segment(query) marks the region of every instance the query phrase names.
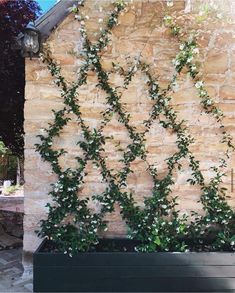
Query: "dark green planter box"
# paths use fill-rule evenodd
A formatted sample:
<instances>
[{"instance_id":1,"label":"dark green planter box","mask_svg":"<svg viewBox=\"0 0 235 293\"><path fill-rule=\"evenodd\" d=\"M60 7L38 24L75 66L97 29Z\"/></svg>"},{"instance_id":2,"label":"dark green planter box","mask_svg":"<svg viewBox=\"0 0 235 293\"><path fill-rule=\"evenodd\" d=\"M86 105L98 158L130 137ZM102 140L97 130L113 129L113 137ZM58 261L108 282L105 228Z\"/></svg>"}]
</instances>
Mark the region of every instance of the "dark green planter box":
<instances>
[{"instance_id":1,"label":"dark green planter box","mask_svg":"<svg viewBox=\"0 0 235 293\"><path fill-rule=\"evenodd\" d=\"M44 243L43 243L34 254L34 292L235 292L235 254L226 252L180 253L161 252L151 253L119 252L100 252L80 253L72 258L62 253L52 253L42 252Z\"/></svg>"}]
</instances>

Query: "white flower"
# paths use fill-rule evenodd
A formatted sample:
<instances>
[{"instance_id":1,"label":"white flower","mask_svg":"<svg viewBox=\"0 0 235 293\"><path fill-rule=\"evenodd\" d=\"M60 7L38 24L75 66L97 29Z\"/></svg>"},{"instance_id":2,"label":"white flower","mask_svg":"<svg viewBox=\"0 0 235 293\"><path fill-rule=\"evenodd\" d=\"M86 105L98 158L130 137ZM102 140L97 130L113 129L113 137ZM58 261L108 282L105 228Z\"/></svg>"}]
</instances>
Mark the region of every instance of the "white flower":
<instances>
[{"instance_id":1,"label":"white flower","mask_svg":"<svg viewBox=\"0 0 235 293\"><path fill-rule=\"evenodd\" d=\"M199 54L199 49L197 48L193 48L192 53L195 54Z\"/></svg>"},{"instance_id":2,"label":"white flower","mask_svg":"<svg viewBox=\"0 0 235 293\"><path fill-rule=\"evenodd\" d=\"M181 49L179 50L184 50L185 46L185 44L180 44L179 48Z\"/></svg>"},{"instance_id":3,"label":"white flower","mask_svg":"<svg viewBox=\"0 0 235 293\"><path fill-rule=\"evenodd\" d=\"M207 100L206 103L207 105L211 105L212 104L212 100Z\"/></svg>"},{"instance_id":4,"label":"white flower","mask_svg":"<svg viewBox=\"0 0 235 293\"><path fill-rule=\"evenodd\" d=\"M80 20L81 20L81 16L76 14L75 17L75 19Z\"/></svg>"},{"instance_id":5,"label":"white flower","mask_svg":"<svg viewBox=\"0 0 235 293\"><path fill-rule=\"evenodd\" d=\"M218 5L217 6L214 2L211 6L211 8L214 8L212 9L217 10L219 8Z\"/></svg>"},{"instance_id":6,"label":"white flower","mask_svg":"<svg viewBox=\"0 0 235 293\"><path fill-rule=\"evenodd\" d=\"M199 88L203 87L204 84L203 81L198 81L195 83L195 87L199 89Z\"/></svg>"},{"instance_id":7,"label":"white flower","mask_svg":"<svg viewBox=\"0 0 235 293\"><path fill-rule=\"evenodd\" d=\"M186 62L186 63L190 63L191 62L193 58L191 57L189 57Z\"/></svg>"},{"instance_id":8,"label":"white flower","mask_svg":"<svg viewBox=\"0 0 235 293\"><path fill-rule=\"evenodd\" d=\"M102 21L104 20L100 18L98 21L100 23L104 22Z\"/></svg>"},{"instance_id":9,"label":"white flower","mask_svg":"<svg viewBox=\"0 0 235 293\"><path fill-rule=\"evenodd\" d=\"M172 83L172 88L174 91L178 91L179 89L179 84L175 81L176 82Z\"/></svg>"},{"instance_id":10,"label":"white flower","mask_svg":"<svg viewBox=\"0 0 235 293\"><path fill-rule=\"evenodd\" d=\"M168 0L167 2L167 6L170 7L174 6L173 5L173 0Z\"/></svg>"},{"instance_id":11,"label":"white flower","mask_svg":"<svg viewBox=\"0 0 235 293\"><path fill-rule=\"evenodd\" d=\"M192 43L192 42L194 39L194 35L192 34L191 33L188 39L188 42L191 43Z\"/></svg>"},{"instance_id":12,"label":"white flower","mask_svg":"<svg viewBox=\"0 0 235 293\"><path fill-rule=\"evenodd\" d=\"M172 17L170 16L164 16L164 21L171 21L172 19Z\"/></svg>"},{"instance_id":13,"label":"white flower","mask_svg":"<svg viewBox=\"0 0 235 293\"><path fill-rule=\"evenodd\" d=\"M173 64L176 66L180 65L180 61L179 60L175 60L174 59Z\"/></svg>"},{"instance_id":14,"label":"white flower","mask_svg":"<svg viewBox=\"0 0 235 293\"><path fill-rule=\"evenodd\" d=\"M200 90L199 94L202 98L203 97L207 96L207 92L205 90L201 89Z\"/></svg>"}]
</instances>

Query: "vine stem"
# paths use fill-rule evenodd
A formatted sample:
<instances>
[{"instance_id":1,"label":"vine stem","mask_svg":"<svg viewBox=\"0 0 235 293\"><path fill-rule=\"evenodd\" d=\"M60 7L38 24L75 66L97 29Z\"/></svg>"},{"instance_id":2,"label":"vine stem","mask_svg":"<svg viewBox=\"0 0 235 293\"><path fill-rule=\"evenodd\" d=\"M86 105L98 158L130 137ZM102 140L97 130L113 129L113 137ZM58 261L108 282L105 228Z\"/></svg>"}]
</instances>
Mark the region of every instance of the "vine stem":
<instances>
[{"instance_id":1,"label":"vine stem","mask_svg":"<svg viewBox=\"0 0 235 293\"><path fill-rule=\"evenodd\" d=\"M140 134L130 123L130 116L123 107L116 89L110 85L109 74L102 68L102 50L107 46L112 28L117 24L119 14L125 7L125 2L118 0L108 19L106 28L101 31L100 38L92 45L87 35L85 24L81 24L80 30L84 43L85 60L83 65L80 69L78 80L69 85L62 75L60 67L53 59L49 52L44 52L43 59L55 80L56 85L60 88L65 107L59 111L54 111L55 120L45 131L47 135L40 135L41 143L36 146L43 159L51 164L53 170L59 177L50 194L55 204L47 204L49 210L48 219L42 221L40 235L57 241L60 249L71 256L78 251L86 251L98 242L98 231L105 229L106 224L103 220L104 215L113 211L115 202L119 203L122 217L126 222L131 231L130 236L139 240L143 243L137 249L143 251L166 250L184 251L187 247L182 239L191 235L200 235L208 232L208 225L212 231L215 224L219 225L222 240L218 243L214 242L212 247L221 247L226 236L226 245L230 242L234 219L234 213L225 201L223 195L223 190L219 188L222 176L218 169L214 169L216 174L209 185L205 185L198 161L196 161L189 148L194 139L188 133L183 120L178 122L176 113L169 104L172 98L168 95L177 77L175 73L167 89L161 89L150 71L150 66L138 59L133 66L138 68L127 72L117 65L118 72L124 75L124 88L127 88L137 70L144 72L148 79L149 98L155 101L148 120L144 121L146 129ZM201 199L206 213L204 217L198 216L195 223L188 225L186 215L180 216L177 206L176 198L170 198L171 187L174 183L173 172L176 168L181 169L180 159L189 157L192 174L191 184L199 184L203 192ZM148 164L145 146L145 135L157 118L163 127L174 131L177 135L177 152L167 159L168 173L161 181L158 177L157 168ZM81 85L86 84L89 69L94 71L98 78L98 85L107 95L106 102L108 106L104 113L100 128L91 130L85 123L80 110L78 90ZM123 154L124 169L113 175L107 167L104 155L104 146L107 139L103 134L104 127L111 121L111 113L116 113L120 122L125 126L132 141ZM81 128L84 140L77 142L83 153L83 157L76 157L79 167L75 170L68 168L63 171L59 163L59 158L67 152L63 149L55 151L52 146L54 137L59 136L63 128L71 120L65 116L69 112L74 113ZM140 208L136 203L132 194L125 191L123 187L127 186L127 177L132 172L131 163L137 158L142 159L147 165L154 184L152 195L144 200L145 208ZM104 193L92 196L101 206L101 212L95 213L88 208L89 198L81 199L77 197L86 174L85 169L89 160L101 169L102 176L108 185ZM175 68L178 75L184 67L188 67L190 75L195 78L197 74L192 69L192 63L183 58ZM187 58L191 57L195 45L194 41L184 43ZM74 221L65 224L67 218L71 214ZM231 140L228 136L227 144L230 148ZM160 114L164 114L165 120L159 119ZM217 115L217 108L213 108L213 113ZM205 89L200 85L201 91ZM180 52L177 58L181 57Z\"/></svg>"}]
</instances>

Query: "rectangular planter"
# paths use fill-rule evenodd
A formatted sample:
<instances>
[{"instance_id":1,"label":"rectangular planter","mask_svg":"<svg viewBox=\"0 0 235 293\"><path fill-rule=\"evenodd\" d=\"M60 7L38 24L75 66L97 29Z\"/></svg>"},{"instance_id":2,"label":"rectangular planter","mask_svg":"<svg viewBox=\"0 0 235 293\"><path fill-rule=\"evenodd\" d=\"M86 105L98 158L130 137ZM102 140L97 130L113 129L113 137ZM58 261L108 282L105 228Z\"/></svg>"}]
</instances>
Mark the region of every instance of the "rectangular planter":
<instances>
[{"instance_id":1,"label":"rectangular planter","mask_svg":"<svg viewBox=\"0 0 235 293\"><path fill-rule=\"evenodd\" d=\"M235 288L235 254L224 252L205 252L199 253L195 252L183 253L160 252L148 253L122 252L96 252L80 253L72 258L62 253L53 253L43 252L44 241L34 254L34 292L234 292Z\"/></svg>"}]
</instances>

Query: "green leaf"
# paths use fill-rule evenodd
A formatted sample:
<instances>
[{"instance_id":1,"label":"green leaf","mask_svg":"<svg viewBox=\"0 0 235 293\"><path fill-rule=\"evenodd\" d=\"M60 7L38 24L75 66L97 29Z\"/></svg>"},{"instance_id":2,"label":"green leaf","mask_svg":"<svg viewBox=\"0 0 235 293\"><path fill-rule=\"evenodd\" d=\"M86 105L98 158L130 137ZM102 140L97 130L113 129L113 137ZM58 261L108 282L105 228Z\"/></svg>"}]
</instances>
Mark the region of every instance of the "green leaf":
<instances>
[{"instance_id":1,"label":"green leaf","mask_svg":"<svg viewBox=\"0 0 235 293\"><path fill-rule=\"evenodd\" d=\"M154 241L155 244L159 246L161 245L161 240L159 236L157 236Z\"/></svg>"}]
</instances>

